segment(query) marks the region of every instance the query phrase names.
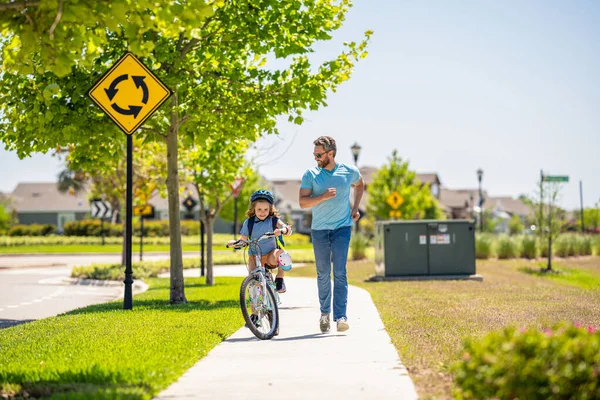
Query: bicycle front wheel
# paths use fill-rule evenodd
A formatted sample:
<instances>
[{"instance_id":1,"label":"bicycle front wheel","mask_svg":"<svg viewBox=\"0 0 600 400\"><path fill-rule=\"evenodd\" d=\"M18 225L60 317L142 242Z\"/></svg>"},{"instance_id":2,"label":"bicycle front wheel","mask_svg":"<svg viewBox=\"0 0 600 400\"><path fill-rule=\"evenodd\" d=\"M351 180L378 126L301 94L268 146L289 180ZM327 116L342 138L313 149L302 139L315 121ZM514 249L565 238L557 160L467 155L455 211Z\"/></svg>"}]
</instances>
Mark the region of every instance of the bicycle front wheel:
<instances>
[{"instance_id":1,"label":"bicycle front wheel","mask_svg":"<svg viewBox=\"0 0 600 400\"><path fill-rule=\"evenodd\" d=\"M275 295L271 287L267 283L266 288L266 293L263 292L263 288L256 276L250 275L243 280L240 290L240 304L245 321L247 326L258 339L265 340L271 339L278 332L279 318L277 303Z\"/></svg>"}]
</instances>

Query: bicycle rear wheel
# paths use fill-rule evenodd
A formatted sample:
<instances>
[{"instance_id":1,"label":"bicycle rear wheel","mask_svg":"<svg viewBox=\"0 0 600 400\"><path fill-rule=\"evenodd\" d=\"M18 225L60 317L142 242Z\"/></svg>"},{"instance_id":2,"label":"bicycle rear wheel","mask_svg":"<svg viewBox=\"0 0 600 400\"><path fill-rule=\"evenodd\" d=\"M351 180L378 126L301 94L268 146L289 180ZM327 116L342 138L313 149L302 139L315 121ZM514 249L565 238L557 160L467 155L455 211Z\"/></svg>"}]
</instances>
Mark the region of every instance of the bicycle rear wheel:
<instances>
[{"instance_id":1,"label":"bicycle rear wheel","mask_svg":"<svg viewBox=\"0 0 600 400\"><path fill-rule=\"evenodd\" d=\"M263 293L263 288L258 279L254 275L249 275L243 280L240 290L240 304L244 318L248 327L256 337L262 340L267 340L272 338L278 330L279 320L277 302L272 288L267 283L266 288L266 293Z\"/></svg>"}]
</instances>

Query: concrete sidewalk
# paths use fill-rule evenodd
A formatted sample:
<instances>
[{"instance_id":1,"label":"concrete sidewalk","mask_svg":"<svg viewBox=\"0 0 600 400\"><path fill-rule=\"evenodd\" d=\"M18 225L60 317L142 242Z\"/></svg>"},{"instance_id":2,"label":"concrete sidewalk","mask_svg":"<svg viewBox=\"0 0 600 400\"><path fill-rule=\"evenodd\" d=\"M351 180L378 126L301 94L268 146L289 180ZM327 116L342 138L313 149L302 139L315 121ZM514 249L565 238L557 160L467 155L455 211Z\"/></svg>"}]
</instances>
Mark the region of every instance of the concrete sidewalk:
<instances>
[{"instance_id":1,"label":"concrete sidewalk","mask_svg":"<svg viewBox=\"0 0 600 400\"><path fill-rule=\"evenodd\" d=\"M281 295L280 316L280 335L269 341L257 340L248 329L242 328L215 348L173 384L159 395L157 399L328 399L339 397L346 399L417 399L413 384L405 368L401 363L368 292L356 287L350 287L348 309L350 330L344 333L337 333L334 323L329 334L321 334L319 328L319 310L316 281L308 278L286 278L288 292ZM228 272L246 273L240 268L232 268Z\"/></svg>"}]
</instances>

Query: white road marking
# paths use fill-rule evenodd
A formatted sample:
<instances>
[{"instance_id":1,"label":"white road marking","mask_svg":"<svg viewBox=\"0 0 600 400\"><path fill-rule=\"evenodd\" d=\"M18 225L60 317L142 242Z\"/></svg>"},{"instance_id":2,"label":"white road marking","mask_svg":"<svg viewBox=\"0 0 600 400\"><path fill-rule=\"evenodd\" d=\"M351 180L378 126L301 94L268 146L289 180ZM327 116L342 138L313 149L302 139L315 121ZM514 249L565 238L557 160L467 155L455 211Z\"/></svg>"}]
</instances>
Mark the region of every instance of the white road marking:
<instances>
[{"instance_id":1,"label":"white road marking","mask_svg":"<svg viewBox=\"0 0 600 400\"><path fill-rule=\"evenodd\" d=\"M6 308L17 308L20 306L16 305L10 305L6 306Z\"/></svg>"},{"instance_id":2,"label":"white road marking","mask_svg":"<svg viewBox=\"0 0 600 400\"><path fill-rule=\"evenodd\" d=\"M23 302L19 304L22 306L30 305L33 303L31 302Z\"/></svg>"}]
</instances>

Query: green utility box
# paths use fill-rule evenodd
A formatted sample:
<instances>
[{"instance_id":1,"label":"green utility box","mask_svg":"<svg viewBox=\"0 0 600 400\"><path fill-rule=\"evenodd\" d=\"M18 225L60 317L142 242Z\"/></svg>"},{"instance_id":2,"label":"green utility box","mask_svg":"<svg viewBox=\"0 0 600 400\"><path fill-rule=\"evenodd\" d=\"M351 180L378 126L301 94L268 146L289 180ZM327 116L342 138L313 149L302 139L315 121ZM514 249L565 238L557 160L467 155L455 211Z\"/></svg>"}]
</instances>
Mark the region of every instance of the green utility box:
<instances>
[{"instance_id":1,"label":"green utility box","mask_svg":"<svg viewBox=\"0 0 600 400\"><path fill-rule=\"evenodd\" d=\"M419 220L417 221L379 221L376 226L375 247L376 277L464 275L475 275L475 232L473 220Z\"/></svg>"}]
</instances>

